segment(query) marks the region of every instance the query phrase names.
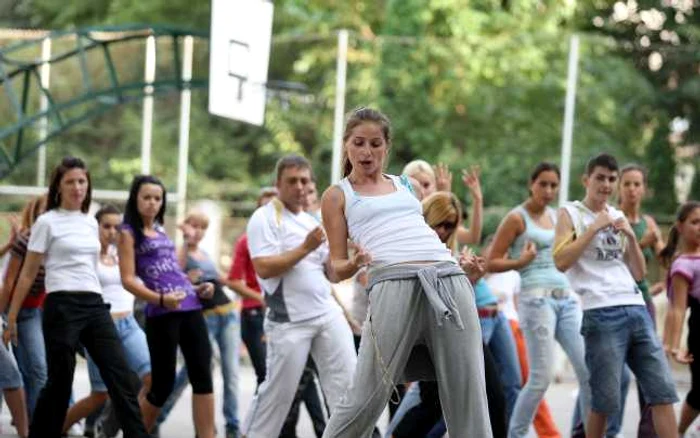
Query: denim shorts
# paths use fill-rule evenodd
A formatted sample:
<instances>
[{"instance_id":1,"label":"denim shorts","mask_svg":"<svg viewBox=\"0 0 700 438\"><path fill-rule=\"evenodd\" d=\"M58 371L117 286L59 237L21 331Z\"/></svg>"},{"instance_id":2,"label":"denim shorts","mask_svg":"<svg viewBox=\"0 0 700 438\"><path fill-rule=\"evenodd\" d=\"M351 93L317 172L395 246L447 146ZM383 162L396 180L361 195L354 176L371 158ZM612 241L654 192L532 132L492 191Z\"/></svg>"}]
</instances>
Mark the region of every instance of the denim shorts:
<instances>
[{"instance_id":1,"label":"denim shorts","mask_svg":"<svg viewBox=\"0 0 700 438\"><path fill-rule=\"evenodd\" d=\"M599 308L584 311L581 332L584 337L586 364L590 373L590 384L592 396L591 409L596 412L609 415L620 409L620 385L624 364L628 365L635 375L645 399L649 405L658 405L671 404L678 401L674 383L668 363L661 344L654 330L653 325L646 307L642 305L630 305Z\"/></svg>"},{"instance_id":2,"label":"denim shorts","mask_svg":"<svg viewBox=\"0 0 700 438\"><path fill-rule=\"evenodd\" d=\"M123 318L114 321L118 335L122 343L127 362L131 370L141 378L150 373L151 369L149 350L145 334L136 321L133 314ZM106 386L100 375L98 368L90 356L86 354L88 362L88 368L92 391L95 392L107 392Z\"/></svg>"},{"instance_id":3,"label":"denim shorts","mask_svg":"<svg viewBox=\"0 0 700 438\"><path fill-rule=\"evenodd\" d=\"M0 342L0 390L21 388L23 385L22 378L13 354L9 348Z\"/></svg>"}]
</instances>

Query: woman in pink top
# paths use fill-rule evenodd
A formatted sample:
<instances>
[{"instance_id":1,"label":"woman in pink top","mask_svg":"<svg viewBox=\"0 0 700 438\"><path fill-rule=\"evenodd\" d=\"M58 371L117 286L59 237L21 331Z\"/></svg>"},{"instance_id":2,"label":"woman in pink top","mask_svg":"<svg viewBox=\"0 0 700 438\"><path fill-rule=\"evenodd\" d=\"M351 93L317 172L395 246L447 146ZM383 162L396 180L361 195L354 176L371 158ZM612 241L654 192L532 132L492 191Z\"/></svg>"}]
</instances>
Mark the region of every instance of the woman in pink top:
<instances>
[{"instance_id":1,"label":"woman in pink top","mask_svg":"<svg viewBox=\"0 0 700 438\"><path fill-rule=\"evenodd\" d=\"M679 363L690 365L692 379L691 388L682 407L678 431L682 435L700 412L700 362L693 359L696 354L700 357L700 202L690 201L680 207L676 222L670 232L668 244L661 253L662 260L667 267L670 265L667 281L668 296L671 306L667 314L664 336L664 346L668 354ZM690 308L690 316L688 320L688 338L687 343L689 350L680 349L680 338L687 308Z\"/></svg>"}]
</instances>

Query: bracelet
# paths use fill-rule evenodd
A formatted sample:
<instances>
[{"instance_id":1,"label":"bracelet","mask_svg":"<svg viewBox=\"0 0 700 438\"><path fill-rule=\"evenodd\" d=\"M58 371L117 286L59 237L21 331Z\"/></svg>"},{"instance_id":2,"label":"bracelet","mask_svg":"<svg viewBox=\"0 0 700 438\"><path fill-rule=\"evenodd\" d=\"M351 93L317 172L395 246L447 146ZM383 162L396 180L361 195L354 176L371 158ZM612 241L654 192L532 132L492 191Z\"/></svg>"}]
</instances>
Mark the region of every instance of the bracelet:
<instances>
[{"instance_id":1,"label":"bracelet","mask_svg":"<svg viewBox=\"0 0 700 438\"><path fill-rule=\"evenodd\" d=\"M160 307L164 307L164 301L163 297L164 297L163 293L161 293L160 296Z\"/></svg>"}]
</instances>

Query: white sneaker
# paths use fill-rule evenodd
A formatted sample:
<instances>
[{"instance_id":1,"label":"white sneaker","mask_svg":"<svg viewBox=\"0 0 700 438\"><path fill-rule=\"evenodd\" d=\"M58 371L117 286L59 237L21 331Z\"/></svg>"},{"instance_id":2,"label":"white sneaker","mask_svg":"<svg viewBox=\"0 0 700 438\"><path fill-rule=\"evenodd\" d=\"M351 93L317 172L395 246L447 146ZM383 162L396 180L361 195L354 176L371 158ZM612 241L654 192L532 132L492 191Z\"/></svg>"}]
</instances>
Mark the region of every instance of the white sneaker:
<instances>
[{"instance_id":1,"label":"white sneaker","mask_svg":"<svg viewBox=\"0 0 700 438\"><path fill-rule=\"evenodd\" d=\"M84 429L83 425L82 420L72 425L67 432L67 436L72 436L83 437L84 433Z\"/></svg>"}]
</instances>

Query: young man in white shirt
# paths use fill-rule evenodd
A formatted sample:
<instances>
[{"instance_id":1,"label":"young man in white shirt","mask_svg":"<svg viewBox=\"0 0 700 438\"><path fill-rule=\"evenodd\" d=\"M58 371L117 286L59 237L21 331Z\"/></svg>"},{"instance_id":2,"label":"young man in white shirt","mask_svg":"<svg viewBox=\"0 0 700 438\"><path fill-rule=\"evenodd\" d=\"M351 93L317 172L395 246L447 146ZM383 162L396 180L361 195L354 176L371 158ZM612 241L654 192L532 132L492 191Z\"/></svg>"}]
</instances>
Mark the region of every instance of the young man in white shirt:
<instances>
[{"instance_id":1,"label":"young man in white shirt","mask_svg":"<svg viewBox=\"0 0 700 438\"><path fill-rule=\"evenodd\" d=\"M589 370L592 395L592 406L586 425L586 436L596 438L604 437L607 417L620 409L620 381L624 363L631 368L652 408L655 428L659 438L678 437L673 405L678 400L669 367L662 347L657 337L636 282L645 277L646 267L643 255L630 225L622 212L608 204L617 182L619 168L615 158L607 154L600 154L589 161L583 178L586 194L583 200L567 203L559 210L553 255L557 268L567 274L573 288L581 297L583 309L582 333L586 349L586 363Z\"/></svg>"},{"instance_id":2,"label":"young man in white shirt","mask_svg":"<svg viewBox=\"0 0 700 438\"><path fill-rule=\"evenodd\" d=\"M278 436L293 399L309 353L317 364L322 387L331 413L350 384L356 361L351 330L340 308L331 294L331 284L326 275L329 252L323 230L316 219L304 211L307 187L311 177L310 163L301 156L284 156L277 164L277 180L278 198L255 211L247 226L248 243L252 260L268 307L265 324L267 339L267 375L255 396L242 429L245 438L272 438Z\"/></svg>"}]
</instances>

